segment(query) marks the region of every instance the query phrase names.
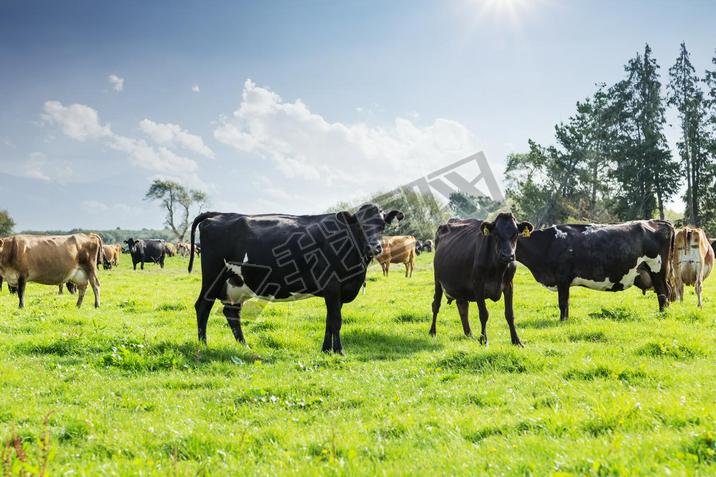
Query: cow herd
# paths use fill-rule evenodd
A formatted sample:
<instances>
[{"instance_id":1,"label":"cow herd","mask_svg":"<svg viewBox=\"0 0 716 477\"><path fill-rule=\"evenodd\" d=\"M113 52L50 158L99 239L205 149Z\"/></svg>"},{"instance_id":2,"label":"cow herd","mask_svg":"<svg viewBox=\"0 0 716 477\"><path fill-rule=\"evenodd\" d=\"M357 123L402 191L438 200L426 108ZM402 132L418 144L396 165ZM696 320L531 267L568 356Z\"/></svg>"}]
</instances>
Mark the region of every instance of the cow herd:
<instances>
[{"instance_id":1,"label":"cow herd","mask_svg":"<svg viewBox=\"0 0 716 477\"><path fill-rule=\"evenodd\" d=\"M442 300L455 301L465 335L472 336L467 309L470 302L477 302L481 327L479 341L486 345L487 300L497 301L504 296L504 312L513 345L522 345L515 326L513 279L518 261L526 267L537 282L557 293L561 321L569 317L570 287L579 286L602 291L622 291L634 285L644 291L655 290L660 312L672 301L684 299L684 285L694 286L698 304L701 308L703 283L713 269L715 241L711 242L700 228L684 227L677 230L667 221L641 220L617 224L562 224L536 230L529 222L518 222L511 213L499 213L494 220L453 219L437 228L434 240L421 241L412 236L383 236L387 225L405 218L399 210L383 211L374 204L365 204L356 211L302 216L279 214L252 215L212 212L201 213L192 223L190 243L171 244L163 240L128 239L124 242L134 267L154 262L163 268L166 256L189 256L188 271L192 271L195 254L201 258L202 285L195 304L199 340L206 342L207 321L216 299L223 305L223 312L236 340L245 344L241 321L242 304L253 297L273 301L289 301L311 297L323 298L326 308L326 324L322 351L341 353L342 306L353 301L365 285L367 267L374 259L387 277L391 264L404 264L406 278L412 277L416 254L433 251L434 288L430 334L436 335L436 324ZM96 233L61 236L16 235L0 239L0 287L4 279L11 291L17 292L21 309L24 305L24 293L27 282L67 287L78 294L77 307L81 306L88 284L93 289L96 308L100 305L99 263L107 269L117 265L123 249L119 244L105 245ZM198 230L204 254L195 239Z\"/></svg>"}]
</instances>

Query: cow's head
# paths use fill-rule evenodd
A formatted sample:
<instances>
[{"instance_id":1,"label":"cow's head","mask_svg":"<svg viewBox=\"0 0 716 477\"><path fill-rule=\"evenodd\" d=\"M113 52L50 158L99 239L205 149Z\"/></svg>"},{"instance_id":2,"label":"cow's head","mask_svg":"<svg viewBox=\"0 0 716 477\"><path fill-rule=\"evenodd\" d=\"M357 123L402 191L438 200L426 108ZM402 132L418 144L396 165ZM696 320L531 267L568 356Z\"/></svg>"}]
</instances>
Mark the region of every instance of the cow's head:
<instances>
[{"instance_id":1,"label":"cow's head","mask_svg":"<svg viewBox=\"0 0 716 477\"><path fill-rule=\"evenodd\" d=\"M381 238L386 226L396 219L400 222L404 217L403 213L397 210L392 210L384 214L376 204L365 204L358 209L355 214L343 211L336 214L337 218L342 222L349 224L355 232L355 236L358 241L361 248L361 253L367 258L379 255L382 251Z\"/></svg>"},{"instance_id":2,"label":"cow's head","mask_svg":"<svg viewBox=\"0 0 716 477\"><path fill-rule=\"evenodd\" d=\"M141 242L132 238L127 239L123 242L126 243L128 247L128 250L130 254L138 250L140 243Z\"/></svg>"},{"instance_id":3,"label":"cow's head","mask_svg":"<svg viewBox=\"0 0 716 477\"><path fill-rule=\"evenodd\" d=\"M481 225L481 231L484 236L493 238L492 243L492 251L496 256L498 263L505 265L514 261L518 236L529 237L534 228L532 224L528 222L517 223L515 217L510 213L500 213L493 222L484 221Z\"/></svg>"}]
</instances>

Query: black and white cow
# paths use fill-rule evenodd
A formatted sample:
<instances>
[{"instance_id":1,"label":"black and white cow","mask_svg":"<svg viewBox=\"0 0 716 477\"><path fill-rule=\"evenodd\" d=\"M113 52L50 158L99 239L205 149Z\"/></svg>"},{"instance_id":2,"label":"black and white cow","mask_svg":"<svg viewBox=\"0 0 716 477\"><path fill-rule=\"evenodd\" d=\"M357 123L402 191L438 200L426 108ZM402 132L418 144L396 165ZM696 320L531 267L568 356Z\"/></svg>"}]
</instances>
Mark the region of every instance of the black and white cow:
<instances>
[{"instance_id":1,"label":"black and white cow","mask_svg":"<svg viewBox=\"0 0 716 477\"><path fill-rule=\"evenodd\" d=\"M453 220L437 229L435 241L434 272L435 290L432 305L433 317L430 334L436 336L436 322L444 292L449 302L456 301L465 336L472 336L468 316L468 302L477 302L481 324L480 342L487 345L486 326L488 315L485 300L498 301L504 293L505 301L505 317L510 330L512 344L522 346L514 325L513 298L513 277L516 269L515 250L519 234L528 236L534 227L528 222L517 223L513 215L509 213L500 213L492 223L475 219Z\"/></svg>"},{"instance_id":2,"label":"black and white cow","mask_svg":"<svg viewBox=\"0 0 716 477\"><path fill-rule=\"evenodd\" d=\"M569 313L569 288L575 285L603 291L620 291L635 285L643 290L654 289L657 294L660 312L668 305L671 254L675 229L668 222L656 220L639 220L620 224L598 225L558 225L532 232L530 239L520 239L517 251L517 261L525 265L537 281L549 289L558 292L560 319L567 320Z\"/></svg>"},{"instance_id":3,"label":"black and white cow","mask_svg":"<svg viewBox=\"0 0 716 477\"><path fill-rule=\"evenodd\" d=\"M161 239L143 239L137 240L130 238L123 242L126 243L133 262L133 269L136 270L136 265L139 263L142 270L144 269L144 263L158 263L163 269L166 251L165 246L166 242Z\"/></svg>"},{"instance_id":4,"label":"black and white cow","mask_svg":"<svg viewBox=\"0 0 716 477\"><path fill-rule=\"evenodd\" d=\"M420 251L423 251L431 253L433 250L433 241L431 240L426 240L422 242L422 250Z\"/></svg>"},{"instance_id":5,"label":"black and white cow","mask_svg":"<svg viewBox=\"0 0 716 477\"><path fill-rule=\"evenodd\" d=\"M247 215L232 213L207 212L196 217L192 225L189 273L193 266L196 228L200 228L202 276L202 288L195 304L199 340L206 342L207 320L215 300L219 300L224 304L223 312L238 342L245 343L240 321L241 305L252 297L273 301L285 301L313 297L323 297L327 310L326 327L322 350L342 353L340 331L342 322L341 307L354 300L365 281L367 266L372 257L381 253L380 239L385 226L395 219L402 220L403 214L395 209L384 215L375 204L367 204L360 207L355 214L344 211L333 214L296 216L279 214Z\"/></svg>"}]
</instances>

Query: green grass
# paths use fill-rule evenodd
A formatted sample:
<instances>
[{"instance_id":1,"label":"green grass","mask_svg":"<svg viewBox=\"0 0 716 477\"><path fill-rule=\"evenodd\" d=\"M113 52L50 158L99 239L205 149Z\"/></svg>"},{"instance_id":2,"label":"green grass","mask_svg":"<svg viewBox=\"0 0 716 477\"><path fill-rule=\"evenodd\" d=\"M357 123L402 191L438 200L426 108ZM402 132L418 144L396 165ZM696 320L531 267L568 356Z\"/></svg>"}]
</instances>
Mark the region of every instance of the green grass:
<instances>
[{"instance_id":1,"label":"green grass","mask_svg":"<svg viewBox=\"0 0 716 477\"><path fill-rule=\"evenodd\" d=\"M432 290L432 254L420 255L413 279L405 279L397 268L386 280L374 266L369 273L367 293L344 307L343 341L346 357L320 354L326 310L320 298L292 303L248 306L243 318L249 349L236 344L218 305L209 320L208 347L198 345L193 304L199 291L200 273L186 274L186 259L170 258L164 271L150 264L145 271L132 271L126 254L118 270L101 271L103 308L93 310L91 294L78 312L73 295L56 296L56 287L28 284L27 308L21 310L6 288L0 296L0 435L7 464L2 473L36 472L45 461L53 475L288 475L716 475L716 281L705 281L704 310L697 310L693 293L659 315L655 295L632 290L612 294L573 288L569 322L558 322L557 295L539 286L522 267L516 277L515 306L517 329L526 348L511 347L501 303L490 303L489 348L463 336L455 305L443 304L435 338L428 336ZM480 330L475 304L470 307L473 330Z\"/></svg>"}]
</instances>

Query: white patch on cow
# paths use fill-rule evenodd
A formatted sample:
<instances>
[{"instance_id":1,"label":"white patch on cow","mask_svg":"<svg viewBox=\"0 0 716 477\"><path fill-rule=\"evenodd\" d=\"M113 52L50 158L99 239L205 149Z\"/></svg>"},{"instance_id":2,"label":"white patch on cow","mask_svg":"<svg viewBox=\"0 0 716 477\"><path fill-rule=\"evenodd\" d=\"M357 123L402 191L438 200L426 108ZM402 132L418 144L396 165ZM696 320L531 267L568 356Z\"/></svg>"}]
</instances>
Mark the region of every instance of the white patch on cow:
<instances>
[{"instance_id":1,"label":"white patch on cow","mask_svg":"<svg viewBox=\"0 0 716 477\"><path fill-rule=\"evenodd\" d=\"M587 235L595 233L600 230L600 228L594 225L590 225L583 230L583 235Z\"/></svg>"},{"instance_id":2,"label":"white patch on cow","mask_svg":"<svg viewBox=\"0 0 716 477\"><path fill-rule=\"evenodd\" d=\"M222 303L231 305L240 304L256 296L254 292L245 284L238 286L232 285L227 279L226 286L226 299L221 301Z\"/></svg>"},{"instance_id":3,"label":"white patch on cow","mask_svg":"<svg viewBox=\"0 0 716 477\"><path fill-rule=\"evenodd\" d=\"M555 230L555 238L558 239L566 239L568 234L567 233L560 230L555 226L553 226Z\"/></svg>"},{"instance_id":4,"label":"white patch on cow","mask_svg":"<svg viewBox=\"0 0 716 477\"><path fill-rule=\"evenodd\" d=\"M607 277L602 281L596 281L579 277L575 277L571 282L570 286L582 286L590 289L604 291L612 289L613 284Z\"/></svg>"},{"instance_id":5,"label":"white patch on cow","mask_svg":"<svg viewBox=\"0 0 716 477\"><path fill-rule=\"evenodd\" d=\"M19 274L17 271L9 269L5 269L3 272L3 277L7 284L14 287L17 287L18 280L19 278Z\"/></svg>"},{"instance_id":6,"label":"white patch on cow","mask_svg":"<svg viewBox=\"0 0 716 477\"><path fill-rule=\"evenodd\" d=\"M229 271L233 272L235 274L243 280L241 265L239 264L232 263L225 260L225 265Z\"/></svg>"},{"instance_id":7,"label":"white patch on cow","mask_svg":"<svg viewBox=\"0 0 716 477\"><path fill-rule=\"evenodd\" d=\"M245 263L249 261L248 253L245 253L245 255L242 261Z\"/></svg>"},{"instance_id":8,"label":"white patch on cow","mask_svg":"<svg viewBox=\"0 0 716 477\"><path fill-rule=\"evenodd\" d=\"M88 279L87 275L84 270L78 267L72 273L66 281L71 281L78 285L83 285L88 283Z\"/></svg>"},{"instance_id":9,"label":"white patch on cow","mask_svg":"<svg viewBox=\"0 0 716 477\"><path fill-rule=\"evenodd\" d=\"M636 265L625 273L619 281L623 289L626 289L634 285L634 281L639 274L639 267L643 262L647 265L652 273L659 273L662 263L661 256L658 255L654 258L643 256L637 259ZM601 281L597 281L580 277L575 277L569 286L581 286L595 290L604 291L611 290L615 283L611 282L608 277Z\"/></svg>"}]
</instances>

